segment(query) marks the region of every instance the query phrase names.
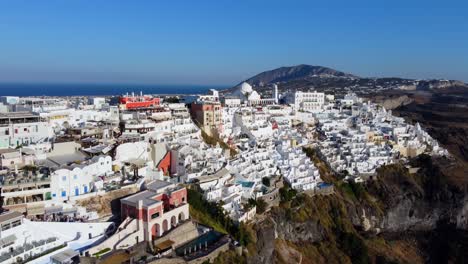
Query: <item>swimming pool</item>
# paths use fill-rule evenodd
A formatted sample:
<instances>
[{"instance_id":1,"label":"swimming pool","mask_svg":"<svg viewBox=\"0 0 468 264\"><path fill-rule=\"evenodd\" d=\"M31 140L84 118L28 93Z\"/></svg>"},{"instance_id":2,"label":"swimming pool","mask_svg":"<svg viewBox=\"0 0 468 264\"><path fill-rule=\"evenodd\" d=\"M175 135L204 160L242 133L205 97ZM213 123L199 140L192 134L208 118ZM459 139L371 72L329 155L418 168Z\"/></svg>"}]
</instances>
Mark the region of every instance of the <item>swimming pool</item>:
<instances>
[{"instance_id":1,"label":"swimming pool","mask_svg":"<svg viewBox=\"0 0 468 264\"><path fill-rule=\"evenodd\" d=\"M226 235L213 230L212 230L192 240L177 248L175 251L177 255L190 258L196 258L201 256L205 253L208 253L227 242L227 237Z\"/></svg>"}]
</instances>

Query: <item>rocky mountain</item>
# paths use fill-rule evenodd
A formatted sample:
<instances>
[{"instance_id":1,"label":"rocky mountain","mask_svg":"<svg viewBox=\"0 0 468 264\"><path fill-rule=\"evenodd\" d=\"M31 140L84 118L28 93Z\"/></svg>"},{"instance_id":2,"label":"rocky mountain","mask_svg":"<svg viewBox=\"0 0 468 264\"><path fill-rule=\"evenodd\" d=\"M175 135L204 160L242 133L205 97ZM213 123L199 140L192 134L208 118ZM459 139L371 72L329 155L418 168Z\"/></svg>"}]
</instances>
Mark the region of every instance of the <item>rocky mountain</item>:
<instances>
[{"instance_id":1,"label":"rocky mountain","mask_svg":"<svg viewBox=\"0 0 468 264\"><path fill-rule=\"evenodd\" d=\"M312 89L317 91L332 92L336 94L345 93L351 90L357 93L367 93L375 91L392 90L415 91L429 91L445 89L450 89L454 87L464 88L468 89L468 85L460 81L448 80L420 80L392 77L383 77L379 78L361 77L322 66L315 66L302 64L297 66L281 67L276 69L265 71L250 78L244 81L255 87L253 88L261 93L270 93L272 84L278 84L280 93L287 91L295 91L293 90L306 91ZM225 91L231 92L232 88Z\"/></svg>"},{"instance_id":2,"label":"rocky mountain","mask_svg":"<svg viewBox=\"0 0 468 264\"><path fill-rule=\"evenodd\" d=\"M316 78L348 78L353 79L358 77L351 74L346 73L329 68L320 66L315 66L302 64L297 66L285 67L281 67L273 70L265 71L245 81L254 86L263 86L268 85L274 83L282 83L297 80Z\"/></svg>"}]
</instances>

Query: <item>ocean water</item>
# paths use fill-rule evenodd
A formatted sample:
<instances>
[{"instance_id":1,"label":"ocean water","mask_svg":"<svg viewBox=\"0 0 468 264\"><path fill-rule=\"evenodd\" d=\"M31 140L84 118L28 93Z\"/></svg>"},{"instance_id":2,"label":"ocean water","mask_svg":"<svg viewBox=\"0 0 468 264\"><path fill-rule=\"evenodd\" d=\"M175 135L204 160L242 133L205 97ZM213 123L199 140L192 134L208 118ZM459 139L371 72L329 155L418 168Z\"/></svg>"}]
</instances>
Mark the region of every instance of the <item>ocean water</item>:
<instances>
[{"instance_id":1,"label":"ocean water","mask_svg":"<svg viewBox=\"0 0 468 264\"><path fill-rule=\"evenodd\" d=\"M4 83L0 83L0 96L93 96L116 95L120 95L134 92L136 95L143 91L143 94L186 94L184 95L202 94L206 93L211 89L216 89L220 90L228 88L224 86L179 85L146 85L116 84L34 84Z\"/></svg>"}]
</instances>

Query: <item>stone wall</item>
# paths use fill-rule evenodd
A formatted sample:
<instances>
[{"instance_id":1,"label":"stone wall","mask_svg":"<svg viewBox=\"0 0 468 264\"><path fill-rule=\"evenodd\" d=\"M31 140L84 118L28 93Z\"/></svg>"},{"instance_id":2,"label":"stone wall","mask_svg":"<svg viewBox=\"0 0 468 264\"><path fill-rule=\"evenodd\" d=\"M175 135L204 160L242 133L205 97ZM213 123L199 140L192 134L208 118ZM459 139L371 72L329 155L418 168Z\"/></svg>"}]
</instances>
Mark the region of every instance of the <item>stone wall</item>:
<instances>
[{"instance_id":1,"label":"stone wall","mask_svg":"<svg viewBox=\"0 0 468 264\"><path fill-rule=\"evenodd\" d=\"M260 197L263 200L267 203L268 207L277 206L279 205L280 199L279 189L277 188L272 191Z\"/></svg>"},{"instance_id":2,"label":"stone wall","mask_svg":"<svg viewBox=\"0 0 468 264\"><path fill-rule=\"evenodd\" d=\"M187 263L192 264L200 264L208 260L211 262L221 253L226 251L229 250L229 243L226 243L210 253L210 254L187 262Z\"/></svg>"}]
</instances>

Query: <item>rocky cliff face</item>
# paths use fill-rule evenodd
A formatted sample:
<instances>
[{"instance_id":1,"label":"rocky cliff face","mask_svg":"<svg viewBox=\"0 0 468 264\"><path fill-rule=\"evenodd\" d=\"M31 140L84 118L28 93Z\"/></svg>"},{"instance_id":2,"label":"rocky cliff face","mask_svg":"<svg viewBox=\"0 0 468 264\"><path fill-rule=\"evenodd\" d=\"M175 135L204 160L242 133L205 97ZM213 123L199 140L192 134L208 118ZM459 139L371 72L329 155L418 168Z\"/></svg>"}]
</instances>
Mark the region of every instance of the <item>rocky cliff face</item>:
<instances>
[{"instance_id":1,"label":"rocky cliff face","mask_svg":"<svg viewBox=\"0 0 468 264\"><path fill-rule=\"evenodd\" d=\"M424 157L415 161L415 165L421 168L417 173L411 174L402 166L389 166L380 171L377 179L366 184L362 191L348 191L348 187L344 185L337 187L338 191L335 195L324 197L304 197L288 205L284 204L278 208L271 211L265 219L255 225L257 239L256 246L256 251L249 259L249 263L267 263L282 262L277 260L284 251L296 253L303 263L307 263L310 257L309 253L316 250L314 257L329 258L330 251L323 249L320 245L326 244L335 255L344 254L343 258L353 262L355 257L346 258L347 245L343 245L343 238L353 234L363 240L368 250L368 261L373 262L379 257L398 262L408 262L414 261L409 259L394 259L395 252L387 252L389 256L383 256L370 241L388 236L396 237L414 233L423 234L437 230L441 223L446 223L458 229L468 231L468 197L464 191L447 183L441 170L430 158ZM418 250L423 260L429 261L430 252L425 252L423 248ZM278 241L284 241L279 246Z\"/></svg>"},{"instance_id":2,"label":"rocky cliff face","mask_svg":"<svg viewBox=\"0 0 468 264\"><path fill-rule=\"evenodd\" d=\"M413 102L413 99L412 99L405 95L401 96L400 96L392 98L387 98L382 100L380 104L388 110L392 110L397 108L401 106L407 105Z\"/></svg>"}]
</instances>

